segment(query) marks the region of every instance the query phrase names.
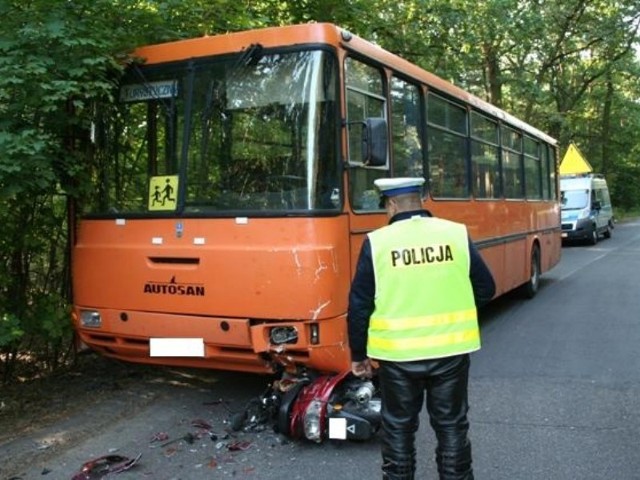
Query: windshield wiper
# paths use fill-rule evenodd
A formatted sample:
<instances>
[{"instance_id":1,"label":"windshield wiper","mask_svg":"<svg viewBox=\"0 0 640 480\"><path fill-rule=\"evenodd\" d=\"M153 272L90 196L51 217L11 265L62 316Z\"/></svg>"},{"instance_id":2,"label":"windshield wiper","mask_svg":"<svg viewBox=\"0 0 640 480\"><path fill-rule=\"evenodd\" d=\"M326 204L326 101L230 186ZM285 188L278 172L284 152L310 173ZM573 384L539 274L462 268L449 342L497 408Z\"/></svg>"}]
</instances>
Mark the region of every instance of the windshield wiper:
<instances>
[{"instance_id":1,"label":"windshield wiper","mask_svg":"<svg viewBox=\"0 0 640 480\"><path fill-rule=\"evenodd\" d=\"M263 46L260 44L251 44L240 56L237 61L233 68L231 73L234 74L236 73L236 68L244 66L255 66L263 56Z\"/></svg>"}]
</instances>

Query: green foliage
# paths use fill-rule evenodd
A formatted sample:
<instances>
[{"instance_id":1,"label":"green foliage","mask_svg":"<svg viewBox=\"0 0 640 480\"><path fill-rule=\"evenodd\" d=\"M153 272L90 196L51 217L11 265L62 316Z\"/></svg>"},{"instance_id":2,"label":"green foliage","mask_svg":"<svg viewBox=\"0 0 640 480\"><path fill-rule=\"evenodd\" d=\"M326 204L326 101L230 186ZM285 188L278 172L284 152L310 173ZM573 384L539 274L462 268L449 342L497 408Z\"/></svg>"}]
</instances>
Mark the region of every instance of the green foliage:
<instances>
[{"instance_id":1,"label":"green foliage","mask_svg":"<svg viewBox=\"0 0 640 480\"><path fill-rule=\"evenodd\" d=\"M39 0L23 2L9 0L0 4L3 23L0 33L0 199L3 207L0 212L0 302L3 317L0 333L5 346L0 362L5 380L10 378L21 351L44 368L56 365L68 349L62 346L70 343L68 242L67 233L67 199L60 195L82 196L85 171L82 155L86 147L93 102L110 97L125 55L137 44L172 37L167 26L158 17L155 2L108 1L104 0L75 2Z\"/></svg>"},{"instance_id":2,"label":"green foliage","mask_svg":"<svg viewBox=\"0 0 640 480\"><path fill-rule=\"evenodd\" d=\"M617 168L615 173L613 185L611 193L612 199L612 204L616 207L624 211L629 211L634 209L640 207L640 190L638 186L640 182L640 163L633 165L622 165Z\"/></svg>"},{"instance_id":3,"label":"green foliage","mask_svg":"<svg viewBox=\"0 0 640 480\"><path fill-rule=\"evenodd\" d=\"M8 347L20 339L25 334L21 327L19 319L15 315L8 313L4 313L0 315L0 352L4 347Z\"/></svg>"}]
</instances>

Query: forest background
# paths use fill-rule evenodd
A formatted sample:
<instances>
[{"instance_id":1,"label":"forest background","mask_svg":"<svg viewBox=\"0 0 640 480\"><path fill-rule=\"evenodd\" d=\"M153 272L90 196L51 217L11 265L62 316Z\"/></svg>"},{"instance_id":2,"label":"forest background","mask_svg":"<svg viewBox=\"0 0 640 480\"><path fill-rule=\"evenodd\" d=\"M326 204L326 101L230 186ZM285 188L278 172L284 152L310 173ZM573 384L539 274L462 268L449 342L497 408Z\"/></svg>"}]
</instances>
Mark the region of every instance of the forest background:
<instances>
[{"instance_id":1,"label":"forest background","mask_svg":"<svg viewBox=\"0 0 640 480\"><path fill-rule=\"evenodd\" d=\"M70 316L70 294L68 230L71 201L83 199L84 172L81 143L86 140L94 101L109 99L126 55L138 45L268 26L325 21L335 23L405 58L525 120L559 140L561 157L573 141L598 173L607 174L617 218L640 211L640 69L639 52L640 0L316 0L0 0L0 165L0 384L25 381L70 364L74 357Z\"/></svg>"}]
</instances>

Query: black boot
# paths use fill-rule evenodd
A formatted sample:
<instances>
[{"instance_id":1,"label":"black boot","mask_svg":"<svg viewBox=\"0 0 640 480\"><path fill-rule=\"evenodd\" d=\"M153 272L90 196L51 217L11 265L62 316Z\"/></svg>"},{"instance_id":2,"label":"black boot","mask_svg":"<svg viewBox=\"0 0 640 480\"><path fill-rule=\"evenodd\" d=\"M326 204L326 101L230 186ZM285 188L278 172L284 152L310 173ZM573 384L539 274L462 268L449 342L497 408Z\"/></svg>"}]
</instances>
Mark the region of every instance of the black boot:
<instances>
[{"instance_id":1,"label":"black boot","mask_svg":"<svg viewBox=\"0 0 640 480\"><path fill-rule=\"evenodd\" d=\"M400 462L383 459L382 472L383 470L382 480L414 480L415 472L415 457L413 458L409 458L405 461L400 461Z\"/></svg>"},{"instance_id":2,"label":"black boot","mask_svg":"<svg viewBox=\"0 0 640 480\"><path fill-rule=\"evenodd\" d=\"M472 461L471 450L471 444L467 441L466 445L462 448L458 450L444 450L436 449L436 459L440 480L474 480L473 471L471 465Z\"/></svg>"}]
</instances>

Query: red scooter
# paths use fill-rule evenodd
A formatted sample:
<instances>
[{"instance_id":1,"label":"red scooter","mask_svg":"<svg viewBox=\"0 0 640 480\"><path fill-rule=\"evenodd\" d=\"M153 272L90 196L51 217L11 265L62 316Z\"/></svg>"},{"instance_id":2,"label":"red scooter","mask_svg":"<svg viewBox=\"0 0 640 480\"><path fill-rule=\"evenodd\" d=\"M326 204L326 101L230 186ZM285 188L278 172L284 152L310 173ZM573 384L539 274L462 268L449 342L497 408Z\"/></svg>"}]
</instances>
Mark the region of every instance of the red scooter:
<instances>
[{"instance_id":1,"label":"red scooter","mask_svg":"<svg viewBox=\"0 0 640 480\"><path fill-rule=\"evenodd\" d=\"M381 415L381 401L375 379L363 379L353 376L350 371L339 374L293 377L284 376L280 379L273 382L262 396L251 401L245 410L232 418L231 425L234 430L249 430L258 425L264 425L271 422L275 431L293 439L305 439L319 443L327 439L364 441L373 437L380 427Z\"/></svg>"}]
</instances>

